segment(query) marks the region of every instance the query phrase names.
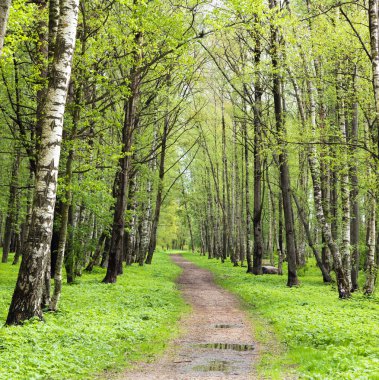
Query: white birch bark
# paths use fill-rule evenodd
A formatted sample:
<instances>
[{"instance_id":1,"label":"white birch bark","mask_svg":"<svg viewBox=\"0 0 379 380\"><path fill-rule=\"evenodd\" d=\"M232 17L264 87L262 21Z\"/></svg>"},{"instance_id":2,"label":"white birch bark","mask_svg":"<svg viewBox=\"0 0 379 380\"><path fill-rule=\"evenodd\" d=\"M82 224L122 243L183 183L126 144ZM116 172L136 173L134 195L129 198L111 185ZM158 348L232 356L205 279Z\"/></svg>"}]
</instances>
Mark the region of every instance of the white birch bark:
<instances>
[{"instance_id":1,"label":"white birch bark","mask_svg":"<svg viewBox=\"0 0 379 380\"><path fill-rule=\"evenodd\" d=\"M379 136L379 24L378 20L379 4L379 0L369 0L368 7L369 24L371 53L372 77L376 118L375 127L372 135L377 134L374 138ZM368 243L366 282L364 288L365 294L373 294L377 271L375 263L376 239L375 223L376 215L376 188L373 191L368 193L369 214L367 224L368 222Z\"/></svg>"},{"instance_id":2,"label":"white birch bark","mask_svg":"<svg viewBox=\"0 0 379 380\"><path fill-rule=\"evenodd\" d=\"M376 200L374 194L369 194L368 214L367 223L367 229L368 233L367 246L368 247L367 256L366 281L364 287L364 294L369 295L373 294L375 287L376 278L377 274L377 267L375 262L376 246Z\"/></svg>"},{"instance_id":3,"label":"white birch bark","mask_svg":"<svg viewBox=\"0 0 379 380\"><path fill-rule=\"evenodd\" d=\"M1 58L4 43L9 15L9 13L11 5L12 0L2 0L0 7L0 56Z\"/></svg>"},{"instance_id":4,"label":"white birch bark","mask_svg":"<svg viewBox=\"0 0 379 380\"><path fill-rule=\"evenodd\" d=\"M341 256L346 279L350 289L352 289L351 272L351 261L350 238L350 201L349 176L348 153L347 147L344 146L347 140L347 135L345 115L345 110L341 87L342 84L338 74L337 79L337 85L338 87L337 92L338 114L339 127L341 135L339 139L342 147L341 153L341 165L340 176L341 198L342 218L341 229Z\"/></svg>"},{"instance_id":5,"label":"white birch bark","mask_svg":"<svg viewBox=\"0 0 379 380\"><path fill-rule=\"evenodd\" d=\"M378 16L379 0L369 0L369 20L370 38L371 54L372 74L374 94L375 107L376 117L379 121L379 29Z\"/></svg>"},{"instance_id":6,"label":"white birch bark","mask_svg":"<svg viewBox=\"0 0 379 380\"><path fill-rule=\"evenodd\" d=\"M43 282L43 278L49 252L52 233L54 211L56 196L58 170L62 137L63 122L68 86L71 73L72 61L75 45L79 0L61 0L60 5L60 14L53 61L49 75L49 81L45 105L43 111L41 146L38 156L38 163L36 175L31 227L22 261L16 286L6 324L17 324L32 317L42 318L41 301Z\"/></svg>"},{"instance_id":7,"label":"white birch bark","mask_svg":"<svg viewBox=\"0 0 379 380\"><path fill-rule=\"evenodd\" d=\"M321 184L321 175L320 164L315 144L310 143L309 156L308 160L313 184L313 191L316 215L317 221L321 226L324 238L332 254L334 262L334 268L336 275L337 285L340 298L346 298L350 297L350 287L342 263L341 253L338 246L332 236L331 228L326 220L323 208ZM316 104L313 95L315 91L310 81L308 81L308 91L310 99L311 109L311 120L312 134L315 135L316 129Z\"/></svg>"}]
</instances>

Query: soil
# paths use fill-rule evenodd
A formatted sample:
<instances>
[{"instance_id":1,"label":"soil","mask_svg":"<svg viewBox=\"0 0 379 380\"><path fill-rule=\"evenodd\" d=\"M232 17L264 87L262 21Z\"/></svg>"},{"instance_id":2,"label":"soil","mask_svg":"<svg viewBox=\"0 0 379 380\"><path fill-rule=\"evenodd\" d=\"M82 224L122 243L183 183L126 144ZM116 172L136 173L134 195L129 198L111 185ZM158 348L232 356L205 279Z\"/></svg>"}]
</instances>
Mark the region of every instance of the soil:
<instances>
[{"instance_id":1,"label":"soil","mask_svg":"<svg viewBox=\"0 0 379 380\"><path fill-rule=\"evenodd\" d=\"M246 314L237 298L227 291L216 285L211 273L186 260L180 255L172 255L172 260L184 270L178 281L178 286L188 304L192 306L192 312L181 321L181 336L173 341L164 355L152 363L140 363L134 369L123 374L119 379L142 380L185 380L200 379L204 380L219 379L226 379L245 380L257 378L254 369L254 364L257 359L259 348L253 340L252 327Z\"/></svg>"}]
</instances>

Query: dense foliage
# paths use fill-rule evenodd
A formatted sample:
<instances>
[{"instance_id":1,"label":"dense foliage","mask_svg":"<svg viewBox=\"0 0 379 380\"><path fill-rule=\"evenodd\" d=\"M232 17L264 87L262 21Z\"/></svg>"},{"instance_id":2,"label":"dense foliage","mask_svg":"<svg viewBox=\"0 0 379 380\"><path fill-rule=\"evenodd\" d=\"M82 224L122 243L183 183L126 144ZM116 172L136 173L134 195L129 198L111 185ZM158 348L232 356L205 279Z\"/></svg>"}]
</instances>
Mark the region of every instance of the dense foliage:
<instances>
[{"instance_id":1,"label":"dense foliage","mask_svg":"<svg viewBox=\"0 0 379 380\"><path fill-rule=\"evenodd\" d=\"M6 325L24 324L27 320L60 318L67 302L76 302L73 288L61 285L96 277L90 292L106 293L106 286L139 271L131 266L152 265L156 248L188 249L242 267L259 278L244 277L250 292L265 294L260 282L296 288L280 292L284 308L308 297L298 331L291 325L281 325L280 334L292 334L293 344L313 346L299 340L301 326L313 324L326 331L330 318L321 321L314 313L320 303L312 304L313 297L328 297L299 276L315 259L319 280L332 285L340 299L353 299L345 304L331 303L332 312L359 302L368 313L363 315L367 336L376 339L370 328L379 257L377 204L379 177L379 0L355 0L347 3L334 0L172 0L5 0L0 12L0 189L0 245L3 249L0 270L16 272L20 261L15 290L9 285L3 307ZM346 340L341 332L341 343L327 347L325 358L341 357ZM376 354L367 350L368 365L357 353L360 367L370 372ZM287 279L258 277L268 271L283 275L285 269ZM96 301L77 306L97 314ZM28 322L34 329L44 329L43 325Z\"/></svg>"}]
</instances>

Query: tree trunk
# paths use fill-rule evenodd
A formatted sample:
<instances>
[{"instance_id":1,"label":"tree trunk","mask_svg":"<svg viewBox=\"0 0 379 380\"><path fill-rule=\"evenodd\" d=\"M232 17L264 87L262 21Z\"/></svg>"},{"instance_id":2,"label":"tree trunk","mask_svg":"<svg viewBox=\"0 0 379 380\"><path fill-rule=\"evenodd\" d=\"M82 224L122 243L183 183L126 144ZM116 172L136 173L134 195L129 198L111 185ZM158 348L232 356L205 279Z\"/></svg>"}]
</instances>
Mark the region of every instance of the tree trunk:
<instances>
[{"instance_id":1,"label":"tree trunk","mask_svg":"<svg viewBox=\"0 0 379 380\"><path fill-rule=\"evenodd\" d=\"M64 112L75 44L79 0L62 0L60 11L56 45L52 69L49 73L49 80L42 127L41 149L38 153L38 164L36 174L35 192L33 204L32 219L29 235L22 260L16 285L6 323L11 324L18 324L32 317L42 318L41 302L43 281L49 254L53 223L53 219L56 196L57 179L62 135Z\"/></svg>"},{"instance_id":2,"label":"tree trunk","mask_svg":"<svg viewBox=\"0 0 379 380\"><path fill-rule=\"evenodd\" d=\"M249 155L248 136L247 123L245 119L243 122L243 130L244 152L245 176L245 197L246 227L246 233L245 237L246 247L247 273L253 273L253 263L251 255L250 234L251 236L251 222L250 199L250 193L249 186L250 188L249 173Z\"/></svg>"},{"instance_id":3,"label":"tree trunk","mask_svg":"<svg viewBox=\"0 0 379 380\"><path fill-rule=\"evenodd\" d=\"M353 111L350 136L348 140L352 145L350 150L353 160L350 165L349 174L351 185L350 199L351 211L350 229L351 231L350 241L352 252L352 268L351 273L352 287L352 291L358 290L359 260L360 262L359 241L360 219L359 203L358 194L359 196L358 177L358 169L354 159L357 148L356 146L358 142L358 103L357 99L354 99L352 113ZM354 68L353 86L355 87L356 75L356 67Z\"/></svg>"},{"instance_id":4,"label":"tree trunk","mask_svg":"<svg viewBox=\"0 0 379 380\"><path fill-rule=\"evenodd\" d=\"M280 180L280 186L282 194L286 239L286 245L288 268L288 277L287 286L291 287L299 284L296 271L296 255L295 233L291 195L290 175L289 171L287 150L283 140L286 132L284 123L285 123L282 105L281 84L280 76L278 70L279 70L278 35L278 29L275 27L271 27L272 58L273 74L273 92L276 124L276 128L278 135L278 141L280 148L279 160ZM277 8L276 0L270 0L270 8Z\"/></svg>"},{"instance_id":5,"label":"tree trunk","mask_svg":"<svg viewBox=\"0 0 379 380\"><path fill-rule=\"evenodd\" d=\"M372 77L372 81L374 93L374 100L376 117L371 131L371 135L373 142L376 139L378 151L379 151L379 24L378 20L379 4L379 0L369 0L368 5L369 26L370 38L371 55ZM377 274L377 270L375 261L376 249L376 205L377 189L373 189L374 193L368 193L369 203L369 213L367 223L367 243L368 249L366 261L366 282L364 288L364 293L370 295L373 293ZM368 172L372 172L370 168Z\"/></svg>"},{"instance_id":6,"label":"tree trunk","mask_svg":"<svg viewBox=\"0 0 379 380\"><path fill-rule=\"evenodd\" d=\"M341 162L340 167L341 167L339 175L340 179L341 203L342 214L341 233L341 254L343 266L345 273L345 277L350 290L352 289L351 278L351 264L350 241L350 200L349 177L349 170L348 157L347 153L348 149L345 145L345 149L341 153L340 160ZM342 85L339 73L337 76L337 112L341 138L338 138L342 147L347 141L347 127L345 117L345 106L342 91ZM337 208L337 201L335 205Z\"/></svg>"},{"instance_id":7,"label":"tree trunk","mask_svg":"<svg viewBox=\"0 0 379 380\"><path fill-rule=\"evenodd\" d=\"M161 146L161 150L159 168L159 173L158 186L156 198L155 210L153 219L152 223L151 234L149 243L148 252L145 263L151 265L154 252L156 247L157 237L157 232L163 198L165 167L166 149L169 130L169 117L168 112L165 117L162 137Z\"/></svg>"},{"instance_id":8,"label":"tree trunk","mask_svg":"<svg viewBox=\"0 0 379 380\"><path fill-rule=\"evenodd\" d=\"M106 231L103 231L98 240L98 242L94 253L92 257L85 270L85 271L90 272L92 272L93 268L95 265L99 265L104 246L104 245L107 235Z\"/></svg>"},{"instance_id":9,"label":"tree trunk","mask_svg":"<svg viewBox=\"0 0 379 380\"><path fill-rule=\"evenodd\" d=\"M68 223L69 215L69 209L71 204L72 196L71 184L72 180L72 170L74 155L73 149L70 149L67 159L66 166L65 177L64 181L65 183L65 201L62 206L61 215L61 222L59 234L59 241L56 261L54 275L54 292L49 306L50 310L55 311L57 310L59 301L61 295L62 287L62 271L64 260L67 236Z\"/></svg>"},{"instance_id":10,"label":"tree trunk","mask_svg":"<svg viewBox=\"0 0 379 380\"><path fill-rule=\"evenodd\" d=\"M259 77L259 73L257 73L254 87L255 87L254 119L254 196L253 223L254 239L253 262L253 274L258 275L262 274L263 245L262 226L262 205L263 201L262 196L262 173L261 150L262 139L261 126L261 112L263 91ZM259 35L255 40L256 42L255 54L254 59L256 67L259 67L261 54Z\"/></svg>"},{"instance_id":11,"label":"tree trunk","mask_svg":"<svg viewBox=\"0 0 379 380\"><path fill-rule=\"evenodd\" d=\"M140 74L137 63L140 59L140 53L137 48L134 54L134 64L131 69L130 74L130 82L129 86L130 94L126 100L124 106L124 120L122 134L122 156L119 160L119 166L115 186L114 193L116 200L114 211L110 245L108 265L106 275L102 282L106 283L115 283L120 272L120 264L122 266L124 232L125 228L125 212L127 205L127 191L130 167L131 167L131 157L130 153L132 145L133 135L138 125L137 110L137 104L139 100ZM137 32L134 39L136 47L140 45L141 33Z\"/></svg>"},{"instance_id":12,"label":"tree trunk","mask_svg":"<svg viewBox=\"0 0 379 380\"><path fill-rule=\"evenodd\" d=\"M334 260L334 269L336 274L338 290L340 298L346 298L350 297L350 290L348 282L346 278L342 263L341 255L338 247L333 238L329 225L326 220L323 212L321 191L320 174L320 167L314 145L310 145L309 165L310 167L313 184L314 194L314 199L317 219L320 224L321 225L325 240L328 245Z\"/></svg>"},{"instance_id":13,"label":"tree trunk","mask_svg":"<svg viewBox=\"0 0 379 380\"><path fill-rule=\"evenodd\" d=\"M228 253L228 238L229 234L228 230L229 214L227 204L227 185L228 179L227 164L226 141L226 130L225 113L223 99L222 100L221 110L222 112L222 165L222 260L225 261L227 257ZM220 95L223 96L223 94Z\"/></svg>"},{"instance_id":14,"label":"tree trunk","mask_svg":"<svg viewBox=\"0 0 379 380\"><path fill-rule=\"evenodd\" d=\"M20 151L17 151L13 161L11 177L11 181L9 191L8 209L5 223L5 227L2 259L2 263L7 263L11 244L12 237L15 232L15 228L17 209L16 211L17 206L18 188L19 180L19 176L21 157Z\"/></svg>"},{"instance_id":15,"label":"tree trunk","mask_svg":"<svg viewBox=\"0 0 379 380\"><path fill-rule=\"evenodd\" d=\"M187 195L185 189L183 178L181 180L181 191L183 199L184 207L186 215L187 223L189 229L190 239L190 247L192 252L194 252L195 251L194 242L193 228L192 227L191 216L189 212L187 197Z\"/></svg>"},{"instance_id":16,"label":"tree trunk","mask_svg":"<svg viewBox=\"0 0 379 380\"><path fill-rule=\"evenodd\" d=\"M12 1L10 0L3 0L1 5L0 6L0 56L1 58L3 48L4 40L6 33L7 25L8 21L9 13L11 6Z\"/></svg>"},{"instance_id":17,"label":"tree trunk","mask_svg":"<svg viewBox=\"0 0 379 380\"><path fill-rule=\"evenodd\" d=\"M372 295L374 291L375 287L377 272L377 267L375 258L376 252L375 250L376 246L376 200L373 194L368 194L369 202L367 222L367 246L368 248L366 262L366 281L363 290L365 295Z\"/></svg>"},{"instance_id":18,"label":"tree trunk","mask_svg":"<svg viewBox=\"0 0 379 380\"><path fill-rule=\"evenodd\" d=\"M299 201L294 193L292 193L293 197L299 213L300 218L304 228L308 242L308 244L312 250L312 251L314 255L318 266L322 273L324 283L328 283L332 282L332 279L328 271L324 266L320 255L313 241L311 233L310 234L309 224L303 209L301 206Z\"/></svg>"}]
</instances>

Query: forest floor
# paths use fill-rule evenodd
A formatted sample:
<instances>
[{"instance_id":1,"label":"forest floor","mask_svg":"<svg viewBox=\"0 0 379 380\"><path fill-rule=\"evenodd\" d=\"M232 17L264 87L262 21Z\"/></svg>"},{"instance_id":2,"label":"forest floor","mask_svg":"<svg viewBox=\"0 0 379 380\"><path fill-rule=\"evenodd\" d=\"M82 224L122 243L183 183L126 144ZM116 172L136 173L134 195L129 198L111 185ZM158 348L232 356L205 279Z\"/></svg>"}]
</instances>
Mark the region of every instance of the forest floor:
<instances>
[{"instance_id":1,"label":"forest floor","mask_svg":"<svg viewBox=\"0 0 379 380\"><path fill-rule=\"evenodd\" d=\"M103 378L107 375L122 371L133 363L144 360L151 360L166 349L167 343L179 333L178 320L189 311L177 288L176 281L181 272L180 268L172 262L167 254L157 252L154 257L154 265L140 267L136 265L124 269L125 273L119 277L116 284L102 284L106 269L95 267L92 273L84 272L82 276L77 278L73 285L64 284L59 311L55 313L45 312L45 322L30 320L22 326L3 327L14 288L19 265L11 265L13 254L7 264L0 263L0 380L82 380Z\"/></svg>"},{"instance_id":2,"label":"forest floor","mask_svg":"<svg viewBox=\"0 0 379 380\"><path fill-rule=\"evenodd\" d=\"M122 375L118 379L148 380L178 379L200 379L204 380L217 379L229 379L244 380L257 378L254 364L260 351L260 347L254 340L252 327L248 315L237 298L226 290L215 284L212 273L197 266L179 255L171 255L172 260L184 270L178 280L178 285L186 302L191 306L192 311L181 323L182 335L173 341L169 348L163 356L153 363L141 363L133 370Z\"/></svg>"}]
</instances>

